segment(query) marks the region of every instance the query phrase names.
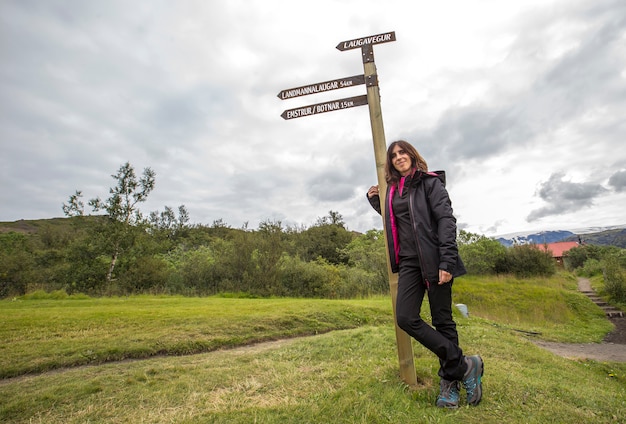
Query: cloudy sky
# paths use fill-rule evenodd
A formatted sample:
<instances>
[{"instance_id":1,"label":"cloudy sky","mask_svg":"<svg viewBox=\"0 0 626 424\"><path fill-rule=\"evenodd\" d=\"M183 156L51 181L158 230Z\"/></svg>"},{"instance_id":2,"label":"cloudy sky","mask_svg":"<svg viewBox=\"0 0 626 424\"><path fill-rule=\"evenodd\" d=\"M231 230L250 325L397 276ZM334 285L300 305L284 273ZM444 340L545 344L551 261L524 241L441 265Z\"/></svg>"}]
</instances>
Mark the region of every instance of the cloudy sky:
<instances>
[{"instance_id":1,"label":"cloudy sky","mask_svg":"<svg viewBox=\"0 0 626 424\"><path fill-rule=\"evenodd\" d=\"M368 106L285 120L280 117L283 110L366 93L363 86L283 100L276 96L281 90L364 73L359 49L340 52L335 47L342 41L394 31L397 41L374 46L387 143L401 138L412 142L427 160L431 170L444 169L459 228L490 236L522 231L626 225L626 3L622 0L465 0L419 1L321 0L309 3L290 0L100 0L0 0L0 221L62 217L62 204L78 189L86 198L106 198L115 181L111 176L127 161L140 173L147 166L156 172L156 187L142 208L145 213L185 204L193 223L210 225L220 219L234 227L256 228L261 221L272 220L291 226L308 226L332 210L341 213L349 229L363 232L383 225L365 199L365 191L377 181Z\"/></svg>"}]
</instances>

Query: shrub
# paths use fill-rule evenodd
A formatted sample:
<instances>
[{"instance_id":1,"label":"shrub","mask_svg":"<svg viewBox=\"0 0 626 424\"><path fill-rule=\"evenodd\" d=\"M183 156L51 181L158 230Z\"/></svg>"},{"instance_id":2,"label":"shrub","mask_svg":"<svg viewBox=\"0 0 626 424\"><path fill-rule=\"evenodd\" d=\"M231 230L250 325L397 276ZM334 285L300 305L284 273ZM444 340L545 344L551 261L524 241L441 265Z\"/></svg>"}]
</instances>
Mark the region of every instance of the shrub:
<instances>
[{"instance_id":1,"label":"shrub","mask_svg":"<svg viewBox=\"0 0 626 424\"><path fill-rule=\"evenodd\" d=\"M623 250L615 246L603 246L587 244L573 248L566 252L564 256L564 264L567 270L573 271L584 266L586 261L592 259L599 261L606 257L608 255L617 255L623 267L626 267L626 255Z\"/></svg>"},{"instance_id":2,"label":"shrub","mask_svg":"<svg viewBox=\"0 0 626 424\"><path fill-rule=\"evenodd\" d=\"M6 297L25 294L27 292L28 284L32 282L36 276L36 272L34 272L35 264L33 257L33 249L26 235L11 232L4 234L0 233L0 297Z\"/></svg>"},{"instance_id":3,"label":"shrub","mask_svg":"<svg viewBox=\"0 0 626 424\"><path fill-rule=\"evenodd\" d=\"M626 302L626 279L623 271L619 263L618 256L612 255L606 258L603 262L604 289L611 299L617 302Z\"/></svg>"},{"instance_id":4,"label":"shrub","mask_svg":"<svg viewBox=\"0 0 626 424\"><path fill-rule=\"evenodd\" d=\"M152 292L164 292L167 285L169 271L166 261L159 257L144 256L135 260L121 276L118 283L122 291L126 294L134 294Z\"/></svg>"},{"instance_id":5,"label":"shrub","mask_svg":"<svg viewBox=\"0 0 626 424\"><path fill-rule=\"evenodd\" d=\"M322 287L326 285L330 279L327 270L317 262L305 262L300 259L284 255L281 259L279 267L279 277L283 291L280 295L298 297L322 297Z\"/></svg>"},{"instance_id":6,"label":"shrub","mask_svg":"<svg viewBox=\"0 0 626 424\"><path fill-rule=\"evenodd\" d=\"M592 258L585 261L583 266L577 269L576 272L577 275L585 277L591 277L602 274L603 268L601 261Z\"/></svg>"},{"instance_id":7,"label":"shrub","mask_svg":"<svg viewBox=\"0 0 626 424\"><path fill-rule=\"evenodd\" d=\"M552 276L556 271L555 263L549 252L540 249L533 245L519 245L508 249L506 255L503 259L497 266L498 270L502 272L514 274L518 278L526 278L536 276Z\"/></svg>"},{"instance_id":8,"label":"shrub","mask_svg":"<svg viewBox=\"0 0 626 424\"><path fill-rule=\"evenodd\" d=\"M217 288L218 282L216 276L215 258L212 249L202 246L187 253L181 265L181 270L185 285L196 288L201 293L206 293L213 294L218 292Z\"/></svg>"},{"instance_id":9,"label":"shrub","mask_svg":"<svg viewBox=\"0 0 626 424\"><path fill-rule=\"evenodd\" d=\"M340 269L340 273L343 283L343 288L340 293L340 297L345 298L352 298L362 296L369 296L389 293L389 288L388 277L381 285L381 279L379 274L370 272L357 268L342 266Z\"/></svg>"},{"instance_id":10,"label":"shrub","mask_svg":"<svg viewBox=\"0 0 626 424\"><path fill-rule=\"evenodd\" d=\"M374 292L384 292L388 291L388 284L387 253L382 230L369 230L365 234L361 235L350 242L341 253L348 259L348 265L353 272L357 270L366 272L368 282ZM373 277L374 281L370 281Z\"/></svg>"},{"instance_id":11,"label":"shrub","mask_svg":"<svg viewBox=\"0 0 626 424\"><path fill-rule=\"evenodd\" d=\"M506 247L496 240L480 235L468 233L461 230L459 237L459 253L469 274L480 275L494 274L498 272L498 265L505 259L507 252Z\"/></svg>"}]
</instances>

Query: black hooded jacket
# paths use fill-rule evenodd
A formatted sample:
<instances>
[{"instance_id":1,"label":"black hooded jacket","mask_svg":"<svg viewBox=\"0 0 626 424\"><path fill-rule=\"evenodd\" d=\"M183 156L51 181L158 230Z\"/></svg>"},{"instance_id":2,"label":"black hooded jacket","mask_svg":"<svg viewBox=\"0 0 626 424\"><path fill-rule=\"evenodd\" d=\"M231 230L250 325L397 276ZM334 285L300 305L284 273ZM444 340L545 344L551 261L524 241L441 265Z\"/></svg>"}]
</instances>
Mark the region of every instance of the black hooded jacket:
<instances>
[{"instance_id":1,"label":"black hooded jacket","mask_svg":"<svg viewBox=\"0 0 626 424\"><path fill-rule=\"evenodd\" d=\"M409 192L409 210L419 258L420 266L427 283L437 283L439 279L439 269L444 270L456 277L466 274L464 265L459 255L456 240L456 221L445 185L445 171L428 172L416 171L408 186ZM391 186L387 186L385 216L385 224L391 267L394 273L398 273L398 262L394 245L394 230L392 226L389 210L389 199ZM380 198L377 194L368 199L372 207L381 214Z\"/></svg>"}]
</instances>

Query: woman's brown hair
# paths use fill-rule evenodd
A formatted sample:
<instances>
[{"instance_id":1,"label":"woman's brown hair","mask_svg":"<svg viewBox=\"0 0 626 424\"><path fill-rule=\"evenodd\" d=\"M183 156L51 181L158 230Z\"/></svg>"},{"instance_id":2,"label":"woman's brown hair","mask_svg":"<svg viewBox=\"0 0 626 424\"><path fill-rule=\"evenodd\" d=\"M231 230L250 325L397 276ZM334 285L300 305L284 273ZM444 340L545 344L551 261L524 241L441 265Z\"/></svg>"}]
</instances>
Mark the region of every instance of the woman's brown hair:
<instances>
[{"instance_id":1,"label":"woman's brown hair","mask_svg":"<svg viewBox=\"0 0 626 424\"><path fill-rule=\"evenodd\" d=\"M428 166L426 161L410 143L404 140L398 140L390 144L387 150L387 158L385 166L385 177L388 184L397 184L401 178L401 174L396 170L392 163L392 157L391 159L392 152L396 145L397 145L407 153L411 159L412 162L411 167L420 171L427 172L428 170Z\"/></svg>"}]
</instances>

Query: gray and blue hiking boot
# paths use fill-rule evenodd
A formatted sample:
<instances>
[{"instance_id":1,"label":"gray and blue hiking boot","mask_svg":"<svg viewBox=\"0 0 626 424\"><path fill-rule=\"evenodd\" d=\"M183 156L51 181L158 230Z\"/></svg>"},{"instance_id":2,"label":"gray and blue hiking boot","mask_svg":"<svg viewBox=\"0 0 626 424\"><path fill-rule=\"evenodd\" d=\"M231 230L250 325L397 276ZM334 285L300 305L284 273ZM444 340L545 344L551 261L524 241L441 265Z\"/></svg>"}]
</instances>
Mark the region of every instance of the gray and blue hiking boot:
<instances>
[{"instance_id":1,"label":"gray and blue hiking boot","mask_svg":"<svg viewBox=\"0 0 626 424\"><path fill-rule=\"evenodd\" d=\"M467 393L467 403L474 406L478 405L482 398L482 384L481 380L484 372L484 364L482 358L477 355L473 356L465 357L465 360L468 365L468 368L463 378L462 383Z\"/></svg>"},{"instance_id":2,"label":"gray and blue hiking boot","mask_svg":"<svg viewBox=\"0 0 626 424\"><path fill-rule=\"evenodd\" d=\"M459 404L460 393L459 392L459 381L449 381L441 378L440 385L440 393L437 398L436 406L442 408L457 408Z\"/></svg>"}]
</instances>

